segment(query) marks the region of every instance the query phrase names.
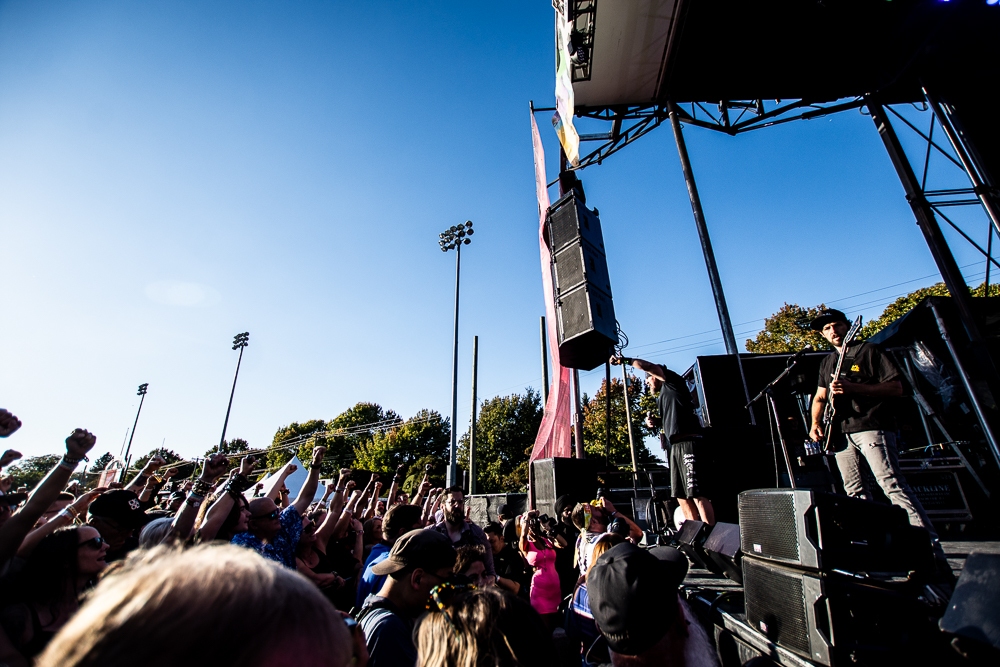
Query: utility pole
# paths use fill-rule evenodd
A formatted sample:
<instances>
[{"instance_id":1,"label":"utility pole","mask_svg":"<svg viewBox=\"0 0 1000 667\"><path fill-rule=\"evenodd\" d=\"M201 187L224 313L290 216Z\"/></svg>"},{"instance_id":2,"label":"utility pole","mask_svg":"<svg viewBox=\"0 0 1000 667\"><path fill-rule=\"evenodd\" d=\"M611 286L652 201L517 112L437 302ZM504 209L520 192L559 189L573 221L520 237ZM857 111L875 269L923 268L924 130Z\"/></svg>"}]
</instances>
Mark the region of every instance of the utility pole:
<instances>
[{"instance_id":1,"label":"utility pole","mask_svg":"<svg viewBox=\"0 0 1000 667\"><path fill-rule=\"evenodd\" d=\"M219 447L221 452L224 446L226 433L237 380L241 362L243 350L248 344L249 333L245 332L235 335L232 349L235 350L239 349L239 353L238 362L228 406L225 420Z\"/></svg>"},{"instance_id":2,"label":"utility pole","mask_svg":"<svg viewBox=\"0 0 1000 667\"><path fill-rule=\"evenodd\" d=\"M469 452L469 495L474 495L477 491L476 443L477 401L478 348L478 336L474 336L473 347L472 388L471 422L470 427Z\"/></svg>"},{"instance_id":3,"label":"utility pole","mask_svg":"<svg viewBox=\"0 0 1000 667\"><path fill-rule=\"evenodd\" d=\"M545 316L540 316L540 340L542 376L542 401L543 407L547 404L549 389L548 355L547 346L547 341Z\"/></svg>"},{"instance_id":4,"label":"utility pole","mask_svg":"<svg viewBox=\"0 0 1000 667\"><path fill-rule=\"evenodd\" d=\"M583 440L583 431L579 371L574 368L573 373L574 399L574 428L575 450L576 458L581 459L585 458L585 452Z\"/></svg>"}]
</instances>

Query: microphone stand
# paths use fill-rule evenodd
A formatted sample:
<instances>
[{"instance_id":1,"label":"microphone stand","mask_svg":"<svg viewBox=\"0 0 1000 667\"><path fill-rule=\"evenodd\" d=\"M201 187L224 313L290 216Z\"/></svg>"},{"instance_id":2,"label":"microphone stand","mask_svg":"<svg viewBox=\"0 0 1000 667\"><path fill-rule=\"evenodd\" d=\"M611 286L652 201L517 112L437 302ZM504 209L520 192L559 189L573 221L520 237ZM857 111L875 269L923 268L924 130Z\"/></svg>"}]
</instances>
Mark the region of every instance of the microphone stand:
<instances>
[{"instance_id":1,"label":"microphone stand","mask_svg":"<svg viewBox=\"0 0 1000 667\"><path fill-rule=\"evenodd\" d=\"M792 490L797 487L787 444L781 429L781 424L776 401L773 394L773 388L782 380L788 376L806 350L801 350L788 359L785 369L759 392L744 408L747 408L766 395L775 421L777 435L783 455ZM774 443L774 433L772 433L772 447L776 452L778 443Z\"/></svg>"}]
</instances>

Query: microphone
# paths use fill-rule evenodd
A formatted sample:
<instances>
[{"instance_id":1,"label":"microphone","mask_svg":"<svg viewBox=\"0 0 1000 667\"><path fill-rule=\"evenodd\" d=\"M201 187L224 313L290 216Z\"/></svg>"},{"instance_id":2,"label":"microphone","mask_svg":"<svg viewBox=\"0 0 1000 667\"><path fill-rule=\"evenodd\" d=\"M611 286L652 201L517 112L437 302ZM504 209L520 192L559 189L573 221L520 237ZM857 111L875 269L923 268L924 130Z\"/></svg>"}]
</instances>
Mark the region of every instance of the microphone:
<instances>
[{"instance_id":1,"label":"microphone","mask_svg":"<svg viewBox=\"0 0 1000 667\"><path fill-rule=\"evenodd\" d=\"M790 358L789 362L794 362L801 358L805 353L813 351L814 349L812 345L807 345L797 352Z\"/></svg>"}]
</instances>

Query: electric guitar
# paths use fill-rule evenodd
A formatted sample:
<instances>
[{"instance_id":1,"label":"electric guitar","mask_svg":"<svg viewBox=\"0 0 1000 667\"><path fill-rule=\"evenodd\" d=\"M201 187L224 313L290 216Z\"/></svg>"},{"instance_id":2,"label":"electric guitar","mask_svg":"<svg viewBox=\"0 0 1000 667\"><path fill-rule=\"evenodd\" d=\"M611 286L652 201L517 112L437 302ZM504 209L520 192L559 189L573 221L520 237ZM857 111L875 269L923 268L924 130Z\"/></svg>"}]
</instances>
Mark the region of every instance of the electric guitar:
<instances>
[{"instance_id":1,"label":"electric guitar","mask_svg":"<svg viewBox=\"0 0 1000 667\"><path fill-rule=\"evenodd\" d=\"M823 450L829 453L832 440L833 424L836 411L834 397L831 392L825 407L822 421L825 438ZM862 316L859 315L854 322L848 331L842 342L840 355L834 372L832 376L831 381L839 379L848 346L856 336L861 327L862 320Z\"/></svg>"}]
</instances>

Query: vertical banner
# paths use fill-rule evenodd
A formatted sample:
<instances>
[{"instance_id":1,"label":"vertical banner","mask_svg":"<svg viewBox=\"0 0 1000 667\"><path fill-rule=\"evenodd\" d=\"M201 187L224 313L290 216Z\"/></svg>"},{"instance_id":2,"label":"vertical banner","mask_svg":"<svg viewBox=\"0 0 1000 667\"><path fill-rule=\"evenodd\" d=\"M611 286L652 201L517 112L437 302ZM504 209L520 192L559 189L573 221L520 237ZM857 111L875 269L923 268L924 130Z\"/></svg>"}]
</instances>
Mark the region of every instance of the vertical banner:
<instances>
[{"instance_id":1,"label":"vertical banner","mask_svg":"<svg viewBox=\"0 0 1000 667\"><path fill-rule=\"evenodd\" d=\"M572 79L572 69L570 49L572 29L572 25L569 19L569 9L567 0L555 0L553 4L556 20L556 78L555 94L557 110L553 118L553 125L568 161L574 166L579 166L579 136L573 124L575 101Z\"/></svg>"},{"instance_id":2,"label":"vertical banner","mask_svg":"<svg viewBox=\"0 0 1000 667\"><path fill-rule=\"evenodd\" d=\"M549 244L546 239L545 224L549 201L543 149L535 118L531 113L531 125L536 186L539 215L539 236L542 279L546 310L546 325L550 351L552 351L553 383L544 410L544 414L529 461L542 458L571 457L570 388L571 369L562 367L558 360L558 340Z\"/></svg>"}]
</instances>

